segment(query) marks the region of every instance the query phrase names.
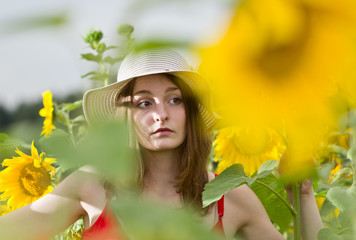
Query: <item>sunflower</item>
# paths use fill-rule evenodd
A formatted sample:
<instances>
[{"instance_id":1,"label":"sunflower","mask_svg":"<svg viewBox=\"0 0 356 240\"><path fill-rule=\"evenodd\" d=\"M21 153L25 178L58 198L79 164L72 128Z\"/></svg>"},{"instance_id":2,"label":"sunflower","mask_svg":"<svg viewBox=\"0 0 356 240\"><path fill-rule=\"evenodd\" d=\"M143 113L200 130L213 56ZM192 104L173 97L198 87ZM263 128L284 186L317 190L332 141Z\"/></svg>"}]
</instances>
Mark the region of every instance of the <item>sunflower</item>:
<instances>
[{"instance_id":1,"label":"sunflower","mask_svg":"<svg viewBox=\"0 0 356 240\"><path fill-rule=\"evenodd\" d=\"M7 206L12 210L14 210L30 203L38 199L44 195L52 191L54 189L51 185L51 179L55 172L55 168L50 165L55 162L55 158L44 158L45 153L38 154L38 152L32 141L31 150L31 156L25 154L16 148L15 152L20 156L13 157L12 159L5 159L1 165L7 167L0 172L0 192L4 192L0 196L0 201L7 201Z\"/></svg>"},{"instance_id":2,"label":"sunflower","mask_svg":"<svg viewBox=\"0 0 356 240\"><path fill-rule=\"evenodd\" d=\"M282 137L277 133L271 129L246 128L230 127L220 129L213 143L215 156L214 157L214 161L219 163L215 173L220 173L232 165L238 163L242 164L244 167L245 173L249 176L256 172L263 163L268 160L275 160L279 161L286 148Z\"/></svg>"},{"instance_id":3,"label":"sunflower","mask_svg":"<svg viewBox=\"0 0 356 240\"><path fill-rule=\"evenodd\" d=\"M289 169L298 169L302 171L306 165L312 165L312 156L330 130L336 128L338 115L345 106L339 106L343 101L335 101L335 97L344 96L349 99L356 98L351 86L355 86L356 73L354 66L356 65L355 20L356 2L347 0L338 1L296 0L272 0L263 2L256 0L246 0L240 2L228 31L221 41L215 45L201 50L202 62L200 70L211 82L214 92L215 111L224 117L225 121L232 125L250 124L258 126L277 126L283 128L283 136L286 140L290 152ZM343 86L348 86L348 96Z\"/></svg>"},{"instance_id":4,"label":"sunflower","mask_svg":"<svg viewBox=\"0 0 356 240\"><path fill-rule=\"evenodd\" d=\"M44 107L39 111L39 114L40 116L45 118L43 125L43 129L41 133L41 135L43 135L48 136L52 131L55 127L53 124L53 113L54 109L52 99L52 95L50 91L46 91L42 93Z\"/></svg>"}]
</instances>

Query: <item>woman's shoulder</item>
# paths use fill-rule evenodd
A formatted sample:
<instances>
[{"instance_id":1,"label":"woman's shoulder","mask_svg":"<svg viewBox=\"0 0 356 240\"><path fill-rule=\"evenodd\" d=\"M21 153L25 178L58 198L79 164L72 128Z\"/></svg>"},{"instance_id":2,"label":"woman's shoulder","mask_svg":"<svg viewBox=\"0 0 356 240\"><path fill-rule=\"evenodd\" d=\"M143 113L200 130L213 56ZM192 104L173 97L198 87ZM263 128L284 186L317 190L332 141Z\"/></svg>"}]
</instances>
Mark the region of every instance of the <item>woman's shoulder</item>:
<instances>
[{"instance_id":1,"label":"woman's shoulder","mask_svg":"<svg viewBox=\"0 0 356 240\"><path fill-rule=\"evenodd\" d=\"M250 200L256 200L259 202L259 200L255 194L247 185L244 184L231 190L225 194L225 201L230 201L239 206L247 204L252 204L254 203L254 201L251 202ZM208 172L208 178L209 182L216 177L214 173Z\"/></svg>"},{"instance_id":2,"label":"woman's shoulder","mask_svg":"<svg viewBox=\"0 0 356 240\"><path fill-rule=\"evenodd\" d=\"M224 215L225 219L229 219L228 222L236 222L240 226L245 224L249 221L263 212L264 213L265 211L262 204L256 195L251 188L244 184L243 184L227 192L224 196ZM212 180L215 176L213 173L209 173L209 181Z\"/></svg>"},{"instance_id":3,"label":"woman's shoulder","mask_svg":"<svg viewBox=\"0 0 356 240\"><path fill-rule=\"evenodd\" d=\"M104 190L102 178L101 178L99 173L93 167L89 166L84 166L74 171L69 175L58 185L57 189L66 193L76 199L81 200L85 200L92 195L97 195L106 190Z\"/></svg>"}]
</instances>

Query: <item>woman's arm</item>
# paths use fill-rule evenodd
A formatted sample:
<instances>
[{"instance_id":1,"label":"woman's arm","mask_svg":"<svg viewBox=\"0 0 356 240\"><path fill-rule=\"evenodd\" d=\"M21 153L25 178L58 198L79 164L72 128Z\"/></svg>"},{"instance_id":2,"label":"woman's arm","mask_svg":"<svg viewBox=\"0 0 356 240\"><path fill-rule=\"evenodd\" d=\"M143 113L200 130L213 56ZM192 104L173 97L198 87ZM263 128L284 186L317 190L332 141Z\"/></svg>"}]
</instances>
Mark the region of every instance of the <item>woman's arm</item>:
<instances>
[{"instance_id":1,"label":"woman's arm","mask_svg":"<svg viewBox=\"0 0 356 240\"><path fill-rule=\"evenodd\" d=\"M252 190L246 185L242 185L242 186L235 188L225 195L225 205L226 205L224 218L224 229L226 225L228 229L230 224L233 235L237 231L237 235L243 239L254 240L258 240L262 239L267 240L280 240L284 239L283 237L271 222L266 211L258 198ZM233 225L231 226L231 222Z\"/></svg>"},{"instance_id":2,"label":"woman's arm","mask_svg":"<svg viewBox=\"0 0 356 240\"><path fill-rule=\"evenodd\" d=\"M93 174L83 170L78 170L69 176L50 193L44 196L38 200L32 203L14 211L0 217L0 239L37 239L47 239L64 230L82 216L85 212L81 204L80 190L82 186L88 178L93 178Z\"/></svg>"},{"instance_id":3,"label":"woman's arm","mask_svg":"<svg viewBox=\"0 0 356 240\"><path fill-rule=\"evenodd\" d=\"M323 228L323 224L321 218L316 202L314 195L313 184L313 180L306 180L301 184L300 201L301 225L302 240L318 240L317 235L319 231ZM293 198L292 193L291 187L286 187L287 195L291 203Z\"/></svg>"}]
</instances>

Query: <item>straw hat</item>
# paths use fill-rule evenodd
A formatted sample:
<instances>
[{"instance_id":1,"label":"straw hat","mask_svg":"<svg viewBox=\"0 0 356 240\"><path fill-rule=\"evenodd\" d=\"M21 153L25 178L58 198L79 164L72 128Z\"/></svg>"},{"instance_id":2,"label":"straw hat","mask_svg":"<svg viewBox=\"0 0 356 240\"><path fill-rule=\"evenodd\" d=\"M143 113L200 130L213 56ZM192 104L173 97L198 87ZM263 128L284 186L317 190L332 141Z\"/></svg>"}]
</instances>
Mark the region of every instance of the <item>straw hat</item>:
<instances>
[{"instance_id":1,"label":"straw hat","mask_svg":"<svg viewBox=\"0 0 356 240\"><path fill-rule=\"evenodd\" d=\"M207 82L197 72L193 71L181 55L170 49L151 49L142 51L130 53L122 62L117 75L117 82L104 87L90 90L85 93L83 99L83 108L85 117L89 124L111 120L116 107L115 101L117 101L119 92L128 82L137 77L154 74L167 73L173 75L186 82L196 95L199 101L199 110L202 116L204 122L207 128L211 130L215 122L215 118L214 113L210 112L210 105L209 87Z\"/></svg>"}]
</instances>

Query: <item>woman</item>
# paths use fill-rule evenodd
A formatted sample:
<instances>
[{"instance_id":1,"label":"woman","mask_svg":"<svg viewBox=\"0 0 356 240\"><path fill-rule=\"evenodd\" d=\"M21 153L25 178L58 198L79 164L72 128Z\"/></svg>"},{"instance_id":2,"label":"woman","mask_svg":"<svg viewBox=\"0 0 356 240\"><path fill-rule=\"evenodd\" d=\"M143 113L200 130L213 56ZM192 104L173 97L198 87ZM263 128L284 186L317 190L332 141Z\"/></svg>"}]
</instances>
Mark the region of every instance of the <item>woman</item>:
<instances>
[{"instance_id":1,"label":"woman","mask_svg":"<svg viewBox=\"0 0 356 240\"><path fill-rule=\"evenodd\" d=\"M245 184L227 193L223 198L206 209L202 209L201 196L204 185L216 176L206 170L206 162L211 146L209 133L215 122L215 115L210 112L207 85L197 73L193 72L183 58L172 50L153 49L131 54L125 58L119 70L118 82L103 88L88 91L84 96L84 113L89 123L94 124L102 121L127 117L134 127L138 149L138 162L141 167L138 176L138 183L143 198L151 199L177 209L184 205L191 205L195 207L208 228L217 230L227 237L238 235L248 239L284 239L271 223L261 203L254 193ZM124 233L118 226L119 224L107 206L108 190L102 180L91 167L85 166L70 175L53 191L32 204L0 217L0 236L11 236L11 239L46 239L61 231L83 216L85 228L82 239L124 239ZM322 224L315 201L311 184L305 185L301 196L303 239L317 239L316 235ZM13 230L14 226L20 226L23 231Z\"/></svg>"}]
</instances>

